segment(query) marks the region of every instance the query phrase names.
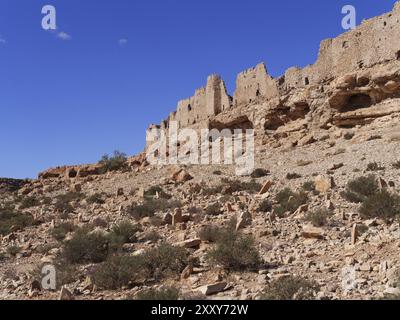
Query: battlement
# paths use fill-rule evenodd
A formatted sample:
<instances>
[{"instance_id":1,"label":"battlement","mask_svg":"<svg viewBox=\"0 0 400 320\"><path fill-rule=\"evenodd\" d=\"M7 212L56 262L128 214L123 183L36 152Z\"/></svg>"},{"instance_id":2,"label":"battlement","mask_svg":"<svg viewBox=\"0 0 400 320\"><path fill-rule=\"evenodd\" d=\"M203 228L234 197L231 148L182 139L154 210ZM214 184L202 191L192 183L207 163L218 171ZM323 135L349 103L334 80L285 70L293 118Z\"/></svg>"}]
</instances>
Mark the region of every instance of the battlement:
<instances>
[{"instance_id":1,"label":"battlement","mask_svg":"<svg viewBox=\"0 0 400 320\"><path fill-rule=\"evenodd\" d=\"M321 42L317 62L304 68L291 67L280 77L275 79L269 75L265 64L261 63L238 74L236 82L236 88L233 98L228 95L225 84L219 75L213 74L208 77L206 86L196 90L192 97L179 101L176 112L170 114L169 118L162 123L161 127L168 127L169 121L177 121L180 128L189 127L202 122L206 123L219 114L246 105L258 104L282 97L293 90L318 86L350 73L361 71L379 64L392 61L400 61L400 0L395 4L392 12L364 21L354 30L349 31L333 39L326 39Z\"/></svg>"}]
</instances>

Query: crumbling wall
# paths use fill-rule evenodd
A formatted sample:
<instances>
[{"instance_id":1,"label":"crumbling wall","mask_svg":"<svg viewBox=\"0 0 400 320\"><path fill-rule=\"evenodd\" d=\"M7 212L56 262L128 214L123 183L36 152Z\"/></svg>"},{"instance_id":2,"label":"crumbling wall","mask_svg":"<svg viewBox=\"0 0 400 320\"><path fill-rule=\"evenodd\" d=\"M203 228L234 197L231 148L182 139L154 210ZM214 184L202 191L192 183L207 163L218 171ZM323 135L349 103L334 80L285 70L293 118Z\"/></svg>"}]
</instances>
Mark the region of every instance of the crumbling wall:
<instances>
[{"instance_id":1,"label":"crumbling wall","mask_svg":"<svg viewBox=\"0 0 400 320\"><path fill-rule=\"evenodd\" d=\"M276 81L267 73L266 67L264 63L260 63L254 68L249 69L239 74L237 78L236 85L236 90L234 96L234 106L251 103L256 100L263 99L269 100L274 97L278 96L278 90Z\"/></svg>"},{"instance_id":2,"label":"crumbling wall","mask_svg":"<svg viewBox=\"0 0 400 320\"><path fill-rule=\"evenodd\" d=\"M268 105L269 113L273 115L274 109L281 119L285 114L285 110L297 114L298 105L301 109L301 119L308 112L320 107L316 99L311 100L305 99L299 104L289 104L285 101L292 90L310 92L308 86L315 96L317 94L322 103L329 93L325 93L325 85L334 85L333 80L354 73L360 73L377 65L400 61L400 1L395 4L393 11L378 17L364 21L357 29L345 33L334 39L328 39L321 42L317 61L313 64L302 68L293 67L288 69L282 77L275 79L269 75L264 64L260 64L239 74L236 83L236 88L233 99L228 95L223 80L217 75L210 76L205 87L197 90L194 96L179 102L176 112L171 114L167 120L162 123L160 127L168 127L168 122L176 120L180 128L191 127L197 127L211 121L219 114L232 109L250 105L254 103ZM360 106L366 107L379 102L388 97L397 97L397 92L386 95L381 92L372 92L362 96L360 92L355 91L352 98L345 95L341 102L342 93L334 94L330 101L330 105L339 105L338 109L345 110L351 110ZM357 84L361 89L368 84L363 82L372 81L371 77L360 77L356 78ZM384 92L390 84L384 84ZM272 129L279 124L275 121ZM398 79L392 75L391 81ZM379 100L375 96L379 94ZM397 90L395 86L393 90Z\"/></svg>"},{"instance_id":3,"label":"crumbling wall","mask_svg":"<svg viewBox=\"0 0 400 320\"><path fill-rule=\"evenodd\" d=\"M192 126L199 122L206 120L210 117L214 116L225 110L231 109L232 100L230 96L228 95L224 81L217 75L212 75L208 77L206 86L197 90L196 91L194 96L184 100L179 101L176 113L172 116L171 114L168 121L177 121L179 129Z\"/></svg>"}]
</instances>

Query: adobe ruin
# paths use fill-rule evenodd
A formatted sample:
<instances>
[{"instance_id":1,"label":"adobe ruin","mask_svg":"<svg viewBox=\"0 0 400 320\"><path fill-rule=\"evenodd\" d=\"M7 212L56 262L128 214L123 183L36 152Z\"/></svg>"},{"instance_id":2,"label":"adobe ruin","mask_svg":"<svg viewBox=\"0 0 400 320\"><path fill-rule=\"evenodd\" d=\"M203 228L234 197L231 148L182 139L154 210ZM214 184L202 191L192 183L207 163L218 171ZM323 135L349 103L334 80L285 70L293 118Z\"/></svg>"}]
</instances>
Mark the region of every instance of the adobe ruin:
<instances>
[{"instance_id":1,"label":"adobe ruin","mask_svg":"<svg viewBox=\"0 0 400 320\"><path fill-rule=\"evenodd\" d=\"M205 87L197 90L193 96L178 103L177 110L158 126L152 125L150 129L155 127L164 129L169 127L170 121L176 121L179 128L191 128L195 129L208 128L255 128L257 138L265 144L275 136L291 136L294 144L311 132L316 135L319 130L334 126L347 127L367 123L380 116L400 111L400 104L395 103L400 96L400 38L400 2L396 2L392 12L362 22L360 26L333 39L327 39L321 42L317 62L302 69L294 67L287 70L283 76L276 78L270 77L264 62L237 75L236 88L232 98L227 92L224 81L217 75L210 76Z\"/></svg>"}]
</instances>

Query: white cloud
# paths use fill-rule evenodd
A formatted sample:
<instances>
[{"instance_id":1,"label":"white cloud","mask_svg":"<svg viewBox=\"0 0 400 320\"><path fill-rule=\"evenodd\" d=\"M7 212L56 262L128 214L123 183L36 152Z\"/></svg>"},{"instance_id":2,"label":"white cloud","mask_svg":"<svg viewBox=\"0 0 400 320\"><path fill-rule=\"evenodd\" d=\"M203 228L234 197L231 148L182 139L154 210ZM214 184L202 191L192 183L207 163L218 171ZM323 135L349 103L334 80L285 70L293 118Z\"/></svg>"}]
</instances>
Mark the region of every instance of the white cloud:
<instances>
[{"instance_id":1,"label":"white cloud","mask_svg":"<svg viewBox=\"0 0 400 320\"><path fill-rule=\"evenodd\" d=\"M0 45L2 45L6 44L6 40L0 35Z\"/></svg>"},{"instance_id":2,"label":"white cloud","mask_svg":"<svg viewBox=\"0 0 400 320\"><path fill-rule=\"evenodd\" d=\"M127 39L123 38L121 40L120 38L118 42L119 46L124 47L127 45L128 41Z\"/></svg>"},{"instance_id":3,"label":"white cloud","mask_svg":"<svg viewBox=\"0 0 400 320\"><path fill-rule=\"evenodd\" d=\"M58 38L62 40L70 40L73 38L70 35L65 32L61 31L63 32L59 32L57 35L57 39Z\"/></svg>"}]
</instances>

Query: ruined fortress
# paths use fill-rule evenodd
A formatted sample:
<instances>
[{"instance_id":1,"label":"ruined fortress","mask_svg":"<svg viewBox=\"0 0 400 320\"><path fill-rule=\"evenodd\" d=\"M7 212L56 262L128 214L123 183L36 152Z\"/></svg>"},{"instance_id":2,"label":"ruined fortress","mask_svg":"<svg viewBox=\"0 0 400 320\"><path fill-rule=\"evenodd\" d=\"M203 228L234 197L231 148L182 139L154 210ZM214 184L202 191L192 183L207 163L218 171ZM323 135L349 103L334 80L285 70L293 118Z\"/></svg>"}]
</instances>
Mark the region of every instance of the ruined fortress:
<instances>
[{"instance_id":1,"label":"ruined fortress","mask_svg":"<svg viewBox=\"0 0 400 320\"><path fill-rule=\"evenodd\" d=\"M381 116L400 111L400 103L395 99L400 97L400 2L396 2L392 12L365 21L356 29L345 33L336 38L322 41L317 62L302 69L294 67L287 70L283 76L274 78L268 74L265 64L260 64L239 74L236 83L236 89L232 98L228 93L223 80L217 74L208 77L206 86L197 90L193 96L178 103L177 110L159 125L152 125L148 130L156 128L168 129L170 121L176 121L179 128L207 129L223 129L254 128L258 140L266 144L279 137L291 138L293 145L304 144L317 139L319 129L327 129L333 127L348 127L367 123Z\"/></svg>"},{"instance_id":2,"label":"ruined fortress","mask_svg":"<svg viewBox=\"0 0 400 320\"><path fill-rule=\"evenodd\" d=\"M326 131L344 127L349 128L367 124L378 118L400 112L400 1L397 1L392 12L362 22L360 26L335 38L322 41L317 62L302 69L293 67L289 69L280 77L274 78L268 74L265 64L260 64L239 74L236 83L236 89L232 98L227 92L224 81L217 74L208 77L206 86L195 91L194 96L178 102L177 110L159 125L151 125L147 132L153 129L168 129L171 122L175 121L180 129L189 128L196 130L207 129L255 129L256 145L268 147L288 146L293 147L306 145L322 139L326 135ZM41 179L65 175L71 177L97 174L98 165L85 165L50 169L40 174ZM129 166L134 167L140 166L145 161L145 153L129 158Z\"/></svg>"}]
</instances>

